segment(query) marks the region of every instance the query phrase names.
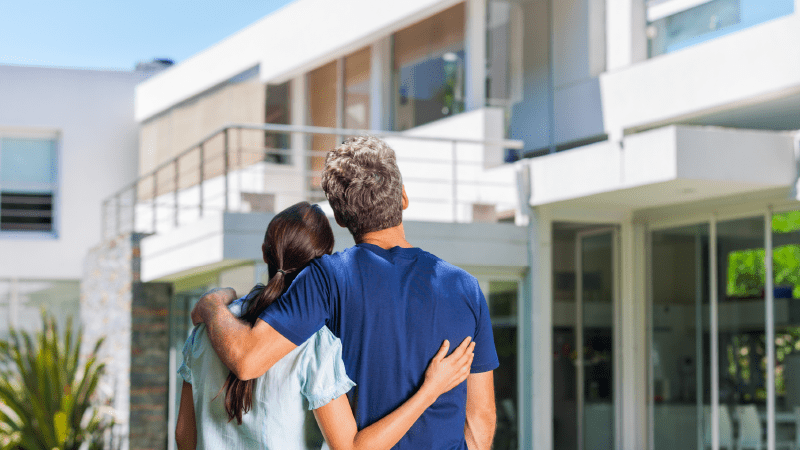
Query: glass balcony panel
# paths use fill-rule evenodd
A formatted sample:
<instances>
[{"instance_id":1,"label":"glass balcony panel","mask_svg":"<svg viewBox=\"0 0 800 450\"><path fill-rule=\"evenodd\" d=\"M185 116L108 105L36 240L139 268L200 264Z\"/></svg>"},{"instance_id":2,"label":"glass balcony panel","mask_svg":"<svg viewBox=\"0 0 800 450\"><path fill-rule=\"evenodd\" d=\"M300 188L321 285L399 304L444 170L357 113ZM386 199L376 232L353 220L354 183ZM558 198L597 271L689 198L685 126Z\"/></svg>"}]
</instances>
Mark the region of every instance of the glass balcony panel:
<instances>
[{"instance_id":1,"label":"glass balcony panel","mask_svg":"<svg viewBox=\"0 0 800 450\"><path fill-rule=\"evenodd\" d=\"M673 14L653 20L648 24L647 33L649 44L649 56L653 57L675 51L771 20L794 12L794 0L712 0L684 10L676 7L678 11ZM665 2L648 1L648 12L650 16L655 9L669 3L676 3L680 0L672 0Z\"/></svg>"}]
</instances>

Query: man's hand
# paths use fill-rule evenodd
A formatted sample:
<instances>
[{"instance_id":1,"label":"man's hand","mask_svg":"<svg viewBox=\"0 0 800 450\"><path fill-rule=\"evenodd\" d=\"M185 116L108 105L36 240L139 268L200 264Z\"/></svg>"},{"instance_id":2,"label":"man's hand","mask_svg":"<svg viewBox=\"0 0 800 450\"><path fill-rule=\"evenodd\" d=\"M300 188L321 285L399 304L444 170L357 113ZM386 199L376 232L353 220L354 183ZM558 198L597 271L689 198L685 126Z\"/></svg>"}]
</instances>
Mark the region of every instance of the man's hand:
<instances>
[{"instance_id":1,"label":"man's hand","mask_svg":"<svg viewBox=\"0 0 800 450\"><path fill-rule=\"evenodd\" d=\"M191 312L191 317L193 325L197 325L201 323L207 322L209 316L209 312L215 307L221 304L225 306L229 305L232 301L238 298L234 289L229 287L224 288L214 288L203 294Z\"/></svg>"}]
</instances>

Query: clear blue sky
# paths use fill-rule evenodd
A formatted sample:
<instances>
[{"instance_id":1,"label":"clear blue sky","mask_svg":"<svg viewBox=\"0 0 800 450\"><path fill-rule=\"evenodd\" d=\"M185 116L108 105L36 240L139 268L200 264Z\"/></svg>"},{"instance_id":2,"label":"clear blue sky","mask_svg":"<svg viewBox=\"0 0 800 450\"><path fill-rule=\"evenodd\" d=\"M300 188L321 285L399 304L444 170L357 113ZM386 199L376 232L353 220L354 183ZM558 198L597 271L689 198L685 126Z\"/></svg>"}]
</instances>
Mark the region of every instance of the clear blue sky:
<instances>
[{"instance_id":1,"label":"clear blue sky","mask_svg":"<svg viewBox=\"0 0 800 450\"><path fill-rule=\"evenodd\" d=\"M0 64L132 70L138 61L148 61L154 58L169 58L179 62L197 53L285 5L292 0L235 0L231 1L189 0L0 0Z\"/></svg>"}]
</instances>

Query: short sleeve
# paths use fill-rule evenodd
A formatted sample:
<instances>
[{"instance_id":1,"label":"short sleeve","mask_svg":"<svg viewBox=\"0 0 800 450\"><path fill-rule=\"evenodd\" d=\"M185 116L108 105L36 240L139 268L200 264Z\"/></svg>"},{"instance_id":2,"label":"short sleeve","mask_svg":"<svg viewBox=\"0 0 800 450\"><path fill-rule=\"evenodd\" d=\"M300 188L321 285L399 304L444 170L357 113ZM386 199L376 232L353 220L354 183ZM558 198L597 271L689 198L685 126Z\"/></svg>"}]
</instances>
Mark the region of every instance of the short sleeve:
<instances>
[{"instance_id":1,"label":"short sleeve","mask_svg":"<svg viewBox=\"0 0 800 450\"><path fill-rule=\"evenodd\" d=\"M195 326L190 335L185 342L182 353L183 357L182 363L178 370L178 374L188 383L192 385L193 381L191 366L192 350L194 342L199 326Z\"/></svg>"},{"instance_id":2,"label":"short sleeve","mask_svg":"<svg viewBox=\"0 0 800 450\"><path fill-rule=\"evenodd\" d=\"M471 368L471 373L478 373L485 372L496 369L499 365L499 360L496 352L490 315L489 316L488 305L482 292L478 286L476 295L478 303L476 310L478 315L476 330L473 339L475 345L473 362Z\"/></svg>"},{"instance_id":3,"label":"short sleeve","mask_svg":"<svg viewBox=\"0 0 800 450\"><path fill-rule=\"evenodd\" d=\"M346 393L356 384L347 376L342 358L342 350L341 341L334 336L325 326L314 335L315 341L311 347L306 349L308 355L304 359L305 365L305 375L302 388L302 394L307 399L310 410L319 408Z\"/></svg>"},{"instance_id":4,"label":"short sleeve","mask_svg":"<svg viewBox=\"0 0 800 450\"><path fill-rule=\"evenodd\" d=\"M325 325L330 316L331 289L327 272L318 258L300 272L286 292L263 311L259 317L296 345L300 345Z\"/></svg>"}]
</instances>

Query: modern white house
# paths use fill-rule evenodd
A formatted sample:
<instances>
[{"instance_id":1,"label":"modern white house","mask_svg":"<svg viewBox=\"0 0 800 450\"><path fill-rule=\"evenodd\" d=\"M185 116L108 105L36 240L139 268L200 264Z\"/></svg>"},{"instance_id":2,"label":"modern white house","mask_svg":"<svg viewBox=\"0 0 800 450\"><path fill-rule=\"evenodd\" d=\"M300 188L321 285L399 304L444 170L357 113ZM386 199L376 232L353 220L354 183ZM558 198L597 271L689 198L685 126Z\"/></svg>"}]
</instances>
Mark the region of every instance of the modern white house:
<instances>
[{"instance_id":1,"label":"modern white house","mask_svg":"<svg viewBox=\"0 0 800 450\"><path fill-rule=\"evenodd\" d=\"M800 1L788 0L408 0L400 2L297 0L210 48L136 86L135 116L140 125L139 178L104 201L103 231L106 243L133 242L134 268L144 284L166 286L171 300L162 309L170 334L164 347L168 385L167 429L173 428L179 384L175 372L189 325L188 312L202 291L215 286L232 286L242 293L266 276L259 249L266 225L275 212L303 198L325 203L318 186L324 153L345 136L371 129L394 146L412 204L405 217L408 241L468 270L480 280L490 306L501 367L495 372L498 416L495 449L640 450L796 447L800 434L800 268L800 203L797 198L800 109L800 32ZM338 250L353 243L343 228L336 236Z\"/></svg>"},{"instance_id":2,"label":"modern white house","mask_svg":"<svg viewBox=\"0 0 800 450\"><path fill-rule=\"evenodd\" d=\"M0 256L0 336L7 337L9 325L24 330L40 324L40 308L44 307L63 319L70 314L79 323L79 283L83 276L83 261L89 249L100 241L101 202L108 195L137 177L138 145L138 127L133 115L134 87L147 76L141 72L133 72L16 66L2 65L0 69Z\"/></svg>"},{"instance_id":3,"label":"modern white house","mask_svg":"<svg viewBox=\"0 0 800 450\"><path fill-rule=\"evenodd\" d=\"M40 311L43 309L56 316L63 332L68 317L72 317L74 329L83 326L87 353L96 339L111 329L128 339L110 339L101 350L107 355L130 351L130 321L121 324L102 312L87 319L83 280L87 280L86 256L101 240L101 207L103 199L138 177L139 126L134 118L134 87L152 74L152 70L120 71L2 65L0 72L0 339L8 338L10 328L34 332L41 327ZM109 367L109 381L99 387L101 400L108 399L116 387L128 385L130 361L121 360L118 366ZM118 304L107 295L100 302L103 311L114 311ZM127 410L127 397L119 396L123 403ZM120 379L113 377L118 373L125 375ZM130 285L131 279L119 281Z\"/></svg>"}]
</instances>

